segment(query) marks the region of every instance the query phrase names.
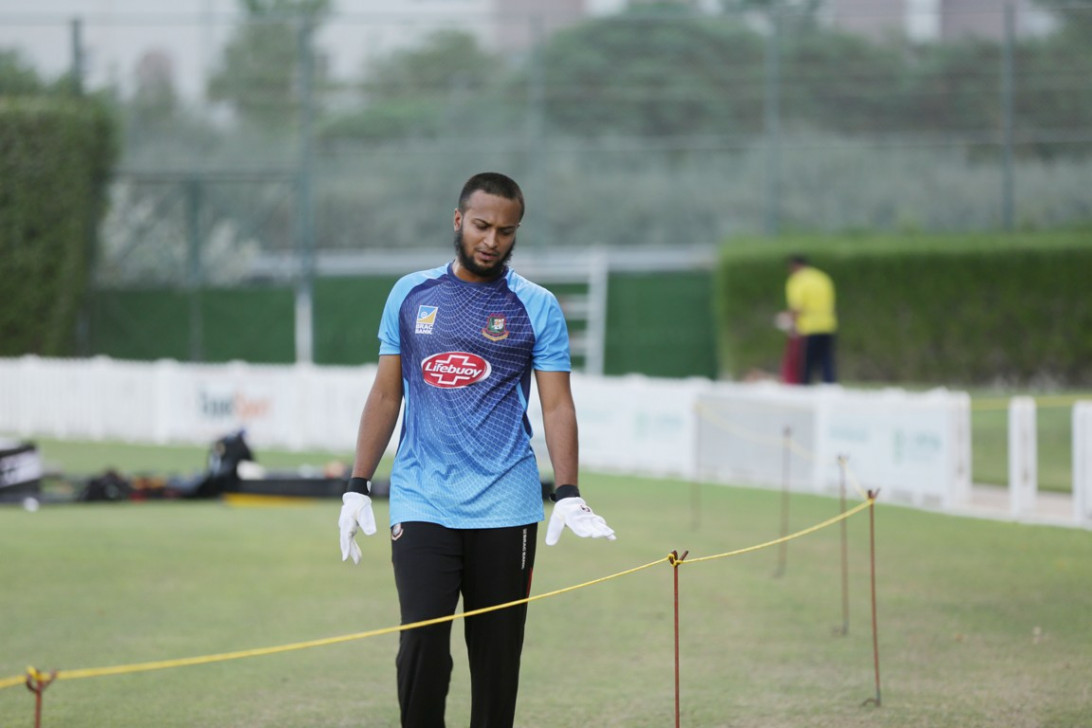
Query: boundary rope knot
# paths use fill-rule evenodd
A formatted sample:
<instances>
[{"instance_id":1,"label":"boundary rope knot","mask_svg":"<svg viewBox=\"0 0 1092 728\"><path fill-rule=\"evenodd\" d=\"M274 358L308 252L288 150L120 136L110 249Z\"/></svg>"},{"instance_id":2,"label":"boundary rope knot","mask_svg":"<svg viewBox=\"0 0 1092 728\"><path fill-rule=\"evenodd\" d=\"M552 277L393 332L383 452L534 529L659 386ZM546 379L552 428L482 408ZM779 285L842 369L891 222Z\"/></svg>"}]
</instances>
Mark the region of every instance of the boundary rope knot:
<instances>
[{"instance_id":1,"label":"boundary rope knot","mask_svg":"<svg viewBox=\"0 0 1092 728\"><path fill-rule=\"evenodd\" d=\"M685 550L682 555L679 555L677 550L674 550L668 554L667 561L672 567L677 568L686 558L689 552Z\"/></svg>"},{"instance_id":2,"label":"boundary rope knot","mask_svg":"<svg viewBox=\"0 0 1092 728\"><path fill-rule=\"evenodd\" d=\"M25 683L28 689L32 692L39 694L45 690L57 677L57 670L52 670L48 675L31 666L27 668L27 673Z\"/></svg>"},{"instance_id":3,"label":"boundary rope knot","mask_svg":"<svg viewBox=\"0 0 1092 728\"><path fill-rule=\"evenodd\" d=\"M27 688L35 694L35 728L40 728L41 724L43 694L45 690L57 677L57 670L53 670L49 673L48 677L43 673L32 666L27 668L27 674L25 682Z\"/></svg>"}]
</instances>

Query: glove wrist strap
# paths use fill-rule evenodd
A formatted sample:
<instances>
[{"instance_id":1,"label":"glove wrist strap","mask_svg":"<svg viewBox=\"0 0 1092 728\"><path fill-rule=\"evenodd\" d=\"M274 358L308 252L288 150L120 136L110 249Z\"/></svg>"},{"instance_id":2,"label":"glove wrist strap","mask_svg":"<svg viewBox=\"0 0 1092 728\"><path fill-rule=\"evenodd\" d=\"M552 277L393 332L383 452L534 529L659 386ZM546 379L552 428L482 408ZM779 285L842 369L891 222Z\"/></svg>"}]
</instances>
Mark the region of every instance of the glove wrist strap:
<instances>
[{"instance_id":1,"label":"glove wrist strap","mask_svg":"<svg viewBox=\"0 0 1092 728\"><path fill-rule=\"evenodd\" d=\"M347 492L353 492L362 494L366 496L370 495L370 491L371 483L369 479L358 477L351 477L348 483Z\"/></svg>"},{"instance_id":2,"label":"glove wrist strap","mask_svg":"<svg viewBox=\"0 0 1092 728\"><path fill-rule=\"evenodd\" d=\"M557 487L550 497L552 501L556 502L563 499L571 497L580 497L580 493L578 488L576 485L566 484Z\"/></svg>"}]
</instances>

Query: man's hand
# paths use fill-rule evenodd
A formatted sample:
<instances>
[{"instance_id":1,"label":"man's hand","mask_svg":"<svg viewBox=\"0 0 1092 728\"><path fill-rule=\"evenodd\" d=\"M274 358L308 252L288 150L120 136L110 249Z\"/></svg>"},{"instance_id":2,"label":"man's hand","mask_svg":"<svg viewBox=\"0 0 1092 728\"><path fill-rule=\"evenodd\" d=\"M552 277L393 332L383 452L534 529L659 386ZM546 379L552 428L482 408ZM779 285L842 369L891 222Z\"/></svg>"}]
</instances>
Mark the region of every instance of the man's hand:
<instances>
[{"instance_id":1,"label":"man's hand","mask_svg":"<svg viewBox=\"0 0 1092 728\"><path fill-rule=\"evenodd\" d=\"M569 527L577 536L583 537L615 539L614 531L608 526L603 518L597 515L590 509L582 498L577 495L558 499L554 506L548 527L545 541L546 545L553 545L557 543L565 526Z\"/></svg>"},{"instance_id":2,"label":"man's hand","mask_svg":"<svg viewBox=\"0 0 1092 728\"><path fill-rule=\"evenodd\" d=\"M343 504L338 523L340 531L340 543L343 562L351 556L354 564L358 564L361 557L361 550L354 538L359 529L366 535L372 535L376 533L376 526L370 497L362 493L356 492L348 492L343 495Z\"/></svg>"}]
</instances>

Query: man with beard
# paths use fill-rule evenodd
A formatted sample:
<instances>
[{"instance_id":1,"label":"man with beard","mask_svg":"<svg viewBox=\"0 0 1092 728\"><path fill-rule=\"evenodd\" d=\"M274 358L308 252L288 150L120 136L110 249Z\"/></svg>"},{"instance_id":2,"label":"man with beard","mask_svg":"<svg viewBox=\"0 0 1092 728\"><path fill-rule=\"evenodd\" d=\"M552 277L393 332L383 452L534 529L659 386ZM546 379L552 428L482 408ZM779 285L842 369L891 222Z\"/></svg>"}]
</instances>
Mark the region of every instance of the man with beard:
<instances>
[{"instance_id":1,"label":"man with beard","mask_svg":"<svg viewBox=\"0 0 1092 728\"><path fill-rule=\"evenodd\" d=\"M566 526L579 536L614 539L614 531L586 505L579 493L577 420L570 385L570 357L566 324L554 295L508 268L525 205L517 182L497 172L471 176L462 189L453 218L455 258L450 264L403 277L391 290L380 324L380 356L376 378L361 415L352 475L340 516L342 558L359 562L361 552L353 536L376 532L368 493L371 479L391 438L404 399L403 425L390 480L390 528L394 571L403 625L453 616L461 594L464 612L520 601L529 597L538 524L544 517L541 483L526 412L533 371L542 407L545 437L557 487L545 541L552 546ZM504 728L513 726L527 606L526 602L466 618L464 627L471 677L471 727ZM442 727L452 666L450 647L451 620L401 631L396 669L402 725L420 728Z\"/></svg>"}]
</instances>

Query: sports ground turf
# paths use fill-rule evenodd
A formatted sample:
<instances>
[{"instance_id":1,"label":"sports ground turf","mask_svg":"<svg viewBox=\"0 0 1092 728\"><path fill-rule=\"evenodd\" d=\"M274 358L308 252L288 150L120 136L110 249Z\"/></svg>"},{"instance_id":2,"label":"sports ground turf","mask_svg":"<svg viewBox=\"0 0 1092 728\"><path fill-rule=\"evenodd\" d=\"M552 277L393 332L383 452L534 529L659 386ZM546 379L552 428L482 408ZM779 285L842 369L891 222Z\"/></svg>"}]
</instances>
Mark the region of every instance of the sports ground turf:
<instances>
[{"instance_id":1,"label":"sports ground turf","mask_svg":"<svg viewBox=\"0 0 1092 728\"><path fill-rule=\"evenodd\" d=\"M43 726L395 726L394 634L196 665L101 676L96 669L291 645L392 627L398 623L387 541L377 536L363 541L364 559L356 568L339 560L335 501L310 501L281 507L240 507L218 502L47 505L34 514L17 507L0 508L3 647L0 651L0 679L21 676L28 666L62 671L44 695ZM877 696L871 623L868 511L846 519L848 604L842 601L841 522L776 547L679 567L681 726L1014 726L1090 726L1092 717L1092 532L1081 529L1024 525L934 514L882 503L875 509L881 706L862 704ZM540 546L533 593L542 594L596 581L531 605L518 726L674 726L674 575L667 553L689 551L690 558L717 555L767 542L780 536L781 496L773 491L585 474L584 495L619 533L616 543L582 541L567 533L557 547ZM795 494L790 503L790 531L799 531L838 515L837 499ZM448 706L449 726L466 725L468 686L459 621L454 628L455 671ZM33 725L34 695L18 685L0 690L0 726Z\"/></svg>"}]
</instances>

